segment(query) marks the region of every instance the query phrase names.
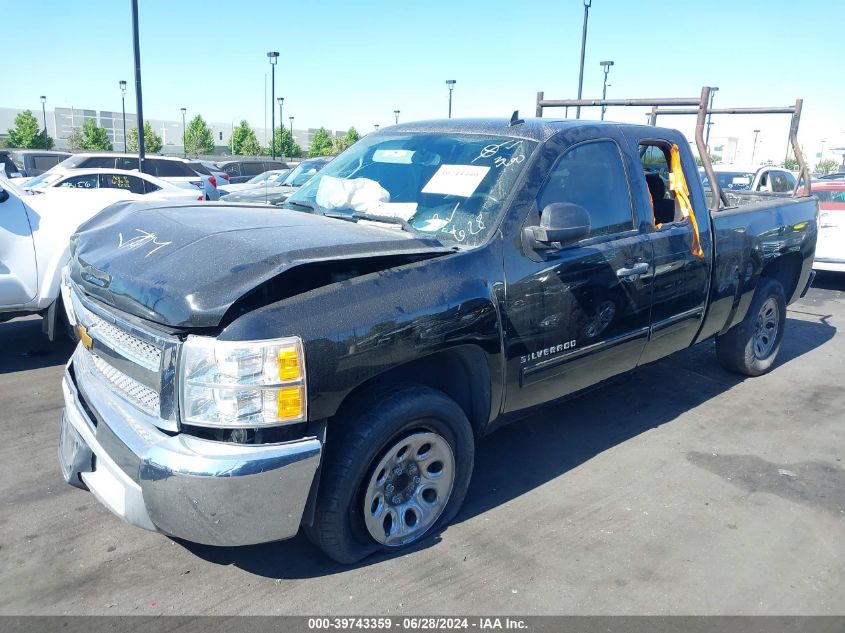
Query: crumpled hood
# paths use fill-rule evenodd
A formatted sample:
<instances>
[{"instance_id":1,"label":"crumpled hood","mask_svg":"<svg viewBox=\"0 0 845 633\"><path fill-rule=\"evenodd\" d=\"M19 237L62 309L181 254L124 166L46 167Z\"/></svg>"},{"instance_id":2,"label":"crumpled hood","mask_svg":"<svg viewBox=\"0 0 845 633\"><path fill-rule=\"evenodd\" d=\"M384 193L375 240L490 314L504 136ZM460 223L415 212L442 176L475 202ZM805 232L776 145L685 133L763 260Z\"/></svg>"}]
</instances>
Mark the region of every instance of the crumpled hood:
<instances>
[{"instance_id":1,"label":"crumpled hood","mask_svg":"<svg viewBox=\"0 0 845 633\"><path fill-rule=\"evenodd\" d=\"M151 202L117 203L81 226L72 239L71 278L88 294L123 311L172 327L216 327L230 306L242 296L263 282L304 263L339 259L364 258L402 254L444 254L452 252L435 241L416 237L395 227L357 224L307 213L269 207L230 207L206 203L162 207Z\"/></svg>"}]
</instances>

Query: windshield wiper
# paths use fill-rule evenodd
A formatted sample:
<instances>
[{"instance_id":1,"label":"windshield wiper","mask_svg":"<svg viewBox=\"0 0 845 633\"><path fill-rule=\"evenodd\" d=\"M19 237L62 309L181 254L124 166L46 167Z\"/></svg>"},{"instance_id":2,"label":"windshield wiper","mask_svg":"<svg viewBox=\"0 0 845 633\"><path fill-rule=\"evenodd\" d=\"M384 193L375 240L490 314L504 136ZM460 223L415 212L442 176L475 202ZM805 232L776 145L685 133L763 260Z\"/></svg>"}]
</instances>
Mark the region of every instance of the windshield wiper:
<instances>
[{"instance_id":1,"label":"windshield wiper","mask_svg":"<svg viewBox=\"0 0 845 633\"><path fill-rule=\"evenodd\" d=\"M307 200L297 201L292 201L288 199L284 201L283 205L290 205L297 206L308 209L319 215L326 215L324 211L315 203Z\"/></svg>"},{"instance_id":2,"label":"windshield wiper","mask_svg":"<svg viewBox=\"0 0 845 633\"><path fill-rule=\"evenodd\" d=\"M404 230L416 235L420 235L422 233L410 225L408 221L402 218L394 216L387 216L374 214L370 214L365 212L353 212L350 217L359 220L368 220L399 225Z\"/></svg>"}]
</instances>

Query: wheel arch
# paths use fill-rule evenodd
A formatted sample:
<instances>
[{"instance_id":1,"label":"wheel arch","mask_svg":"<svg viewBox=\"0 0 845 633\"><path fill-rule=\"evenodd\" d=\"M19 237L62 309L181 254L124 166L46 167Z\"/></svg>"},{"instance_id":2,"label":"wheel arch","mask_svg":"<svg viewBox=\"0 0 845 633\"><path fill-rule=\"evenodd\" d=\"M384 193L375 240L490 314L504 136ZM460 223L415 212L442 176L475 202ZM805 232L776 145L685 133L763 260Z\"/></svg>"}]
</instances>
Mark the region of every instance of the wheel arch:
<instances>
[{"instance_id":1,"label":"wheel arch","mask_svg":"<svg viewBox=\"0 0 845 633\"><path fill-rule=\"evenodd\" d=\"M777 279L783 286L786 298L787 304L794 300L795 295L798 291L798 284L803 265L803 258L801 254L797 252L790 252L782 255L765 265L762 270L760 276L761 279L770 278Z\"/></svg>"},{"instance_id":2,"label":"wheel arch","mask_svg":"<svg viewBox=\"0 0 845 633\"><path fill-rule=\"evenodd\" d=\"M375 389L383 389L398 385L417 384L439 390L454 400L465 413L477 438L483 435L491 416L492 390L491 374L486 353L479 347L472 345L464 345L436 352L421 358L410 361L387 370L365 381L352 390L341 403L334 418L343 418L344 413L356 400ZM329 434L333 425L329 420Z\"/></svg>"}]
</instances>

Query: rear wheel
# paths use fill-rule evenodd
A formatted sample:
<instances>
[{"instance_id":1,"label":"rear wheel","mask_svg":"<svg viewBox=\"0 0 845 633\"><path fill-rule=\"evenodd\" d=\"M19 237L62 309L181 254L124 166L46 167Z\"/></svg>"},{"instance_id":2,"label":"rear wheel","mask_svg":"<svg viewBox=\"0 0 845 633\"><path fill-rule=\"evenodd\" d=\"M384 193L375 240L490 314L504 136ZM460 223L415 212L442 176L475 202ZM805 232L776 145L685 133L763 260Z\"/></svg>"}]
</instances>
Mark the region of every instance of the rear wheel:
<instances>
[{"instance_id":1,"label":"rear wheel","mask_svg":"<svg viewBox=\"0 0 845 633\"><path fill-rule=\"evenodd\" d=\"M717 356L721 364L728 370L751 376L757 376L769 371L772 367L779 351L783 336L786 318L786 303L785 294L782 284L776 279L762 278L755 293L750 307L744 319L725 334L716 338Z\"/></svg>"},{"instance_id":2,"label":"rear wheel","mask_svg":"<svg viewBox=\"0 0 845 633\"><path fill-rule=\"evenodd\" d=\"M474 457L474 440L471 427L462 409L442 392L419 385L406 385L388 390L377 390L363 397L341 418L334 421L336 428L327 441L313 526L305 527L308 537L329 556L338 562L353 563L376 551L397 549L417 542L452 519L463 502L472 472Z\"/></svg>"}]
</instances>

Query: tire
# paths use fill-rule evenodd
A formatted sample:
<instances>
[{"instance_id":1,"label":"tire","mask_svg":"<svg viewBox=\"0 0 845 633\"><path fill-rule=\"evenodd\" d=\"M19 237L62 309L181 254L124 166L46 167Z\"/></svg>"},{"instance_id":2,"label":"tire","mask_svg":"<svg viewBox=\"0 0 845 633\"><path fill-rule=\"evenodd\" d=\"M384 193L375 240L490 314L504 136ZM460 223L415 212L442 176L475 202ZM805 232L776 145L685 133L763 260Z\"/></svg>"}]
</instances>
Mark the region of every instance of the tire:
<instances>
[{"instance_id":1,"label":"tire","mask_svg":"<svg viewBox=\"0 0 845 633\"><path fill-rule=\"evenodd\" d=\"M362 396L333 421L326 444L313 524L304 528L309 539L329 557L340 563L352 564L377 551L393 551L416 544L454 519L465 497L474 464L474 439L471 426L462 409L444 393L425 386L405 384L386 389L377 389Z\"/></svg>"},{"instance_id":2,"label":"tire","mask_svg":"<svg viewBox=\"0 0 845 633\"><path fill-rule=\"evenodd\" d=\"M786 300L783 285L775 278L761 278L745 318L725 334L716 338L716 346L717 358L724 368L730 371L750 376L758 376L770 371L778 354L782 342L786 318Z\"/></svg>"}]
</instances>

